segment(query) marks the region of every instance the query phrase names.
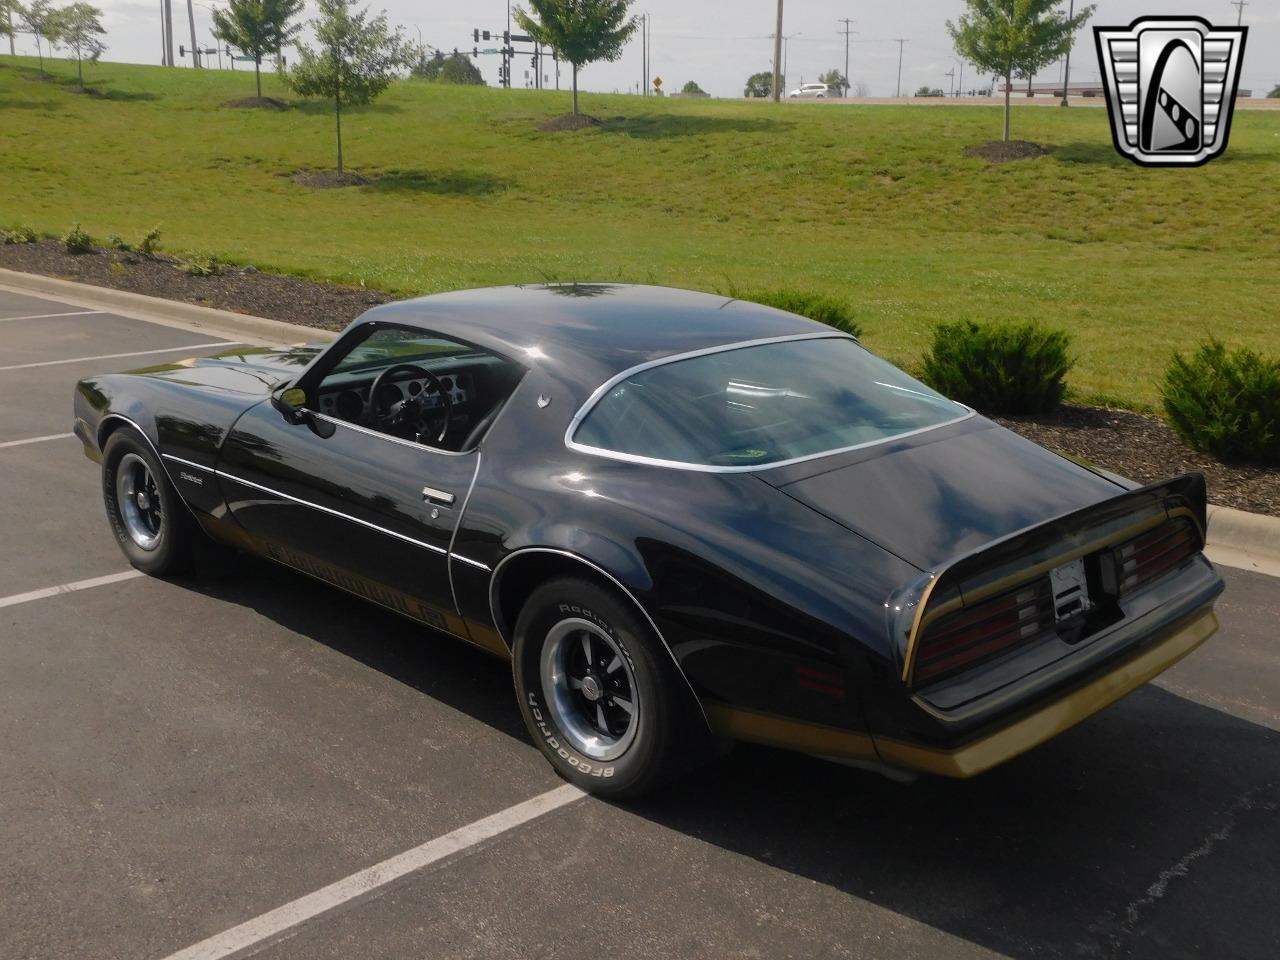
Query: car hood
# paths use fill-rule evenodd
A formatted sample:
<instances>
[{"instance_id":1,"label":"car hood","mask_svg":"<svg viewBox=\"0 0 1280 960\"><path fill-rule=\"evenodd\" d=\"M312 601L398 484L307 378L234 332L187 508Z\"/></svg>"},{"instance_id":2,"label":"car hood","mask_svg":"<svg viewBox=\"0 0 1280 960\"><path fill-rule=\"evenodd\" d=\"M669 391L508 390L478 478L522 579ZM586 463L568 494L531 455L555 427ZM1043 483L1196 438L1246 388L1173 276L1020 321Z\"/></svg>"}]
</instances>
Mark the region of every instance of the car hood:
<instances>
[{"instance_id":1,"label":"car hood","mask_svg":"<svg viewBox=\"0 0 1280 960\"><path fill-rule=\"evenodd\" d=\"M267 347L240 347L210 356L186 359L172 363L131 371L132 374L160 378L175 382L265 397L275 388L297 376L323 348L320 344L277 348Z\"/></svg>"},{"instance_id":2,"label":"car hood","mask_svg":"<svg viewBox=\"0 0 1280 960\"><path fill-rule=\"evenodd\" d=\"M1124 488L989 421L979 419L963 431L921 435L917 442L883 447L884 451L795 480L792 474L763 472L760 476L794 498L924 571L991 541L1120 494Z\"/></svg>"}]
</instances>

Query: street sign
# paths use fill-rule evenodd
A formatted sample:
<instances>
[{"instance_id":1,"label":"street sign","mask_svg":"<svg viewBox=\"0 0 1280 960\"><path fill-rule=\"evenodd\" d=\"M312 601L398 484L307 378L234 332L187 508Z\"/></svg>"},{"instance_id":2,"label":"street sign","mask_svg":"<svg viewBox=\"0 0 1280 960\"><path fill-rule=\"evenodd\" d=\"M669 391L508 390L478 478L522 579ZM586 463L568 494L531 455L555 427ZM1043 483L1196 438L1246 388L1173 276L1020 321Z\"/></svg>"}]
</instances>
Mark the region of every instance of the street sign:
<instances>
[{"instance_id":1,"label":"street sign","mask_svg":"<svg viewBox=\"0 0 1280 960\"><path fill-rule=\"evenodd\" d=\"M235 55L230 58L234 61L243 62L255 62L256 60L255 56Z\"/></svg>"}]
</instances>

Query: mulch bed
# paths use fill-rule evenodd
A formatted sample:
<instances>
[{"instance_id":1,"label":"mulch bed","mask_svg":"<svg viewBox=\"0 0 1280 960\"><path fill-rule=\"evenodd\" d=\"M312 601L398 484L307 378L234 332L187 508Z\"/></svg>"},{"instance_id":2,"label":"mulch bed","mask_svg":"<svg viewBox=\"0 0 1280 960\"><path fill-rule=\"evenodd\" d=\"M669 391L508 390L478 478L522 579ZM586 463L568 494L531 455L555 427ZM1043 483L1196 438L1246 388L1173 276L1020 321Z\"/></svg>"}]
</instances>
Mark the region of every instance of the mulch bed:
<instances>
[{"instance_id":1,"label":"mulch bed","mask_svg":"<svg viewBox=\"0 0 1280 960\"><path fill-rule=\"evenodd\" d=\"M1050 152L1051 148L1034 142L1018 140L993 140L981 145L965 148L965 156L985 159L992 163L1002 163L1043 156Z\"/></svg>"},{"instance_id":2,"label":"mulch bed","mask_svg":"<svg viewBox=\"0 0 1280 960\"><path fill-rule=\"evenodd\" d=\"M169 257L148 258L118 251L101 251L71 256L55 241L43 240L33 244L0 245L0 267L44 275L324 329L339 330L370 307L397 299L384 293L258 272L252 267L224 267L219 275L193 278L182 271L179 262Z\"/></svg>"},{"instance_id":3,"label":"mulch bed","mask_svg":"<svg viewBox=\"0 0 1280 960\"><path fill-rule=\"evenodd\" d=\"M261 97L251 96L228 101L223 105L229 108L246 109L261 108L281 111L290 109L291 105L285 101L270 97Z\"/></svg>"},{"instance_id":4,"label":"mulch bed","mask_svg":"<svg viewBox=\"0 0 1280 960\"><path fill-rule=\"evenodd\" d=\"M257 272L253 267L224 267L219 276L195 277L183 273L177 260L166 257L148 258L110 250L70 256L56 241L43 240L33 244L0 245L0 267L83 282L330 330L339 330L370 307L397 299L385 293ZM1143 483L1154 482L1183 472L1196 471L1206 474L1211 501L1242 510L1280 516L1280 469L1220 463L1187 447L1161 418L1130 412L1064 404L1055 414L1039 417L995 417L991 418L1033 441Z\"/></svg>"},{"instance_id":5,"label":"mulch bed","mask_svg":"<svg viewBox=\"0 0 1280 960\"><path fill-rule=\"evenodd\" d=\"M542 132L553 132L570 131L601 126L604 122L592 116L582 114L567 114L548 119L539 124L537 129Z\"/></svg>"},{"instance_id":6,"label":"mulch bed","mask_svg":"<svg viewBox=\"0 0 1280 960\"><path fill-rule=\"evenodd\" d=\"M335 170L302 170L293 174L290 179L295 183L315 189L328 189L363 185L373 182L373 178L357 173L346 171L340 173Z\"/></svg>"},{"instance_id":7,"label":"mulch bed","mask_svg":"<svg viewBox=\"0 0 1280 960\"><path fill-rule=\"evenodd\" d=\"M1252 512L1280 516L1280 469L1241 464L1226 464L1197 452L1182 442L1164 419L1134 412L1068 405L1063 405L1055 414L1039 417L994 417L990 418L1045 447L1063 452L1142 483L1151 483L1186 472L1201 472L1207 477L1210 502Z\"/></svg>"}]
</instances>

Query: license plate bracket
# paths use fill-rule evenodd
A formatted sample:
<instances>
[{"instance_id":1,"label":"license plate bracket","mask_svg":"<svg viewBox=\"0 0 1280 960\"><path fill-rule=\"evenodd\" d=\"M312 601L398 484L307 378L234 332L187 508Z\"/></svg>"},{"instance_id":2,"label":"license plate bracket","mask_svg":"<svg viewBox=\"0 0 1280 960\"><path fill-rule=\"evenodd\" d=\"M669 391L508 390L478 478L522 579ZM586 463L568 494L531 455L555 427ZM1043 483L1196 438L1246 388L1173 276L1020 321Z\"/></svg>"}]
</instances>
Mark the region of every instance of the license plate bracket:
<instances>
[{"instance_id":1,"label":"license plate bracket","mask_svg":"<svg viewBox=\"0 0 1280 960\"><path fill-rule=\"evenodd\" d=\"M1050 574L1054 605L1055 622L1060 622L1074 618L1085 613L1093 607L1089 594L1087 574L1083 557L1053 569Z\"/></svg>"}]
</instances>

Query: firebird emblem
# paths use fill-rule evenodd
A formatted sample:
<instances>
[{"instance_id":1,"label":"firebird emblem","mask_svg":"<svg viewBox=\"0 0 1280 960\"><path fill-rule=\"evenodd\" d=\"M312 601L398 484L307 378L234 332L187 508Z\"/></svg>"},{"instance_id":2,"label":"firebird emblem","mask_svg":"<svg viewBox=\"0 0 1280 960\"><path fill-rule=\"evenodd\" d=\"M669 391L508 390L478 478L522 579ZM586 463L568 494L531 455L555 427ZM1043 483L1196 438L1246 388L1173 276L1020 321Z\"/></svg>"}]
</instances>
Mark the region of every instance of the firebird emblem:
<instances>
[{"instance_id":1,"label":"firebird emblem","mask_svg":"<svg viewBox=\"0 0 1280 960\"><path fill-rule=\"evenodd\" d=\"M1192 166L1204 164L1226 149L1247 27L1215 27L1198 17L1143 17L1132 22L1129 27L1094 27L1115 147L1123 155L1143 166Z\"/></svg>"}]
</instances>

